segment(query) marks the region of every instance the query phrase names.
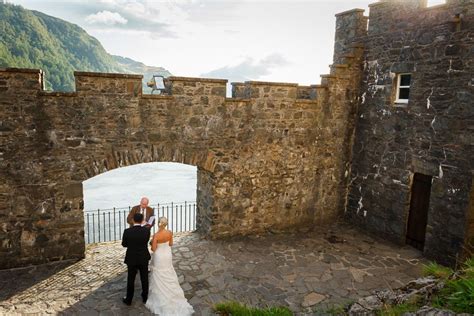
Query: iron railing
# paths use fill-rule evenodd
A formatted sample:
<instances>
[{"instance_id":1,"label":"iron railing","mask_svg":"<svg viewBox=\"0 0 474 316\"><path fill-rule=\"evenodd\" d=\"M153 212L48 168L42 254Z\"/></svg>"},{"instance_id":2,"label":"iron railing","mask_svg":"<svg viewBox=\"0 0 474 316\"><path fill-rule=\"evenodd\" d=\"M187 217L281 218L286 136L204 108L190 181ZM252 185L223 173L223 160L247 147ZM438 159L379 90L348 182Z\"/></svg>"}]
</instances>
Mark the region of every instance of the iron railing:
<instances>
[{"instance_id":1,"label":"iron railing","mask_svg":"<svg viewBox=\"0 0 474 316\"><path fill-rule=\"evenodd\" d=\"M88 210L84 211L85 235L85 240L87 244L105 242L110 241L121 240L124 229L129 227L127 221L127 217L132 207L126 207L106 209ZM151 231L152 235L156 232L158 223L158 218L164 216L168 218L168 229L174 232L179 232L192 231L196 229L196 217L197 209L195 201L189 202L188 201L176 203L173 202L160 204L148 205L154 209L155 223Z\"/></svg>"}]
</instances>

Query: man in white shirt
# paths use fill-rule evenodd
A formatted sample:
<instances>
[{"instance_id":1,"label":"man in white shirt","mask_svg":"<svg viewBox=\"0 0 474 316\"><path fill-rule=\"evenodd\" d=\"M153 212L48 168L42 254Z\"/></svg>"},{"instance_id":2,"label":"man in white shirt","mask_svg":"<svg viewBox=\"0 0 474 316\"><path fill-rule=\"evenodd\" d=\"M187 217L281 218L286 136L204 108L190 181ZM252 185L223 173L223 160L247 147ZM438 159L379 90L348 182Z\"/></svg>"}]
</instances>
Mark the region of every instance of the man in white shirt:
<instances>
[{"instance_id":1,"label":"man in white shirt","mask_svg":"<svg viewBox=\"0 0 474 316\"><path fill-rule=\"evenodd\" d=\"M134 214L139 213L143 215L144 219L142 226L144 226L150 229L154 224L155 222L154 209L148 206L150 200L146 197L142 197L140 201L140 204L133 207L128 215L127 220L131 228L133 225L133 218Z\"/></svg>"}]
</instances>

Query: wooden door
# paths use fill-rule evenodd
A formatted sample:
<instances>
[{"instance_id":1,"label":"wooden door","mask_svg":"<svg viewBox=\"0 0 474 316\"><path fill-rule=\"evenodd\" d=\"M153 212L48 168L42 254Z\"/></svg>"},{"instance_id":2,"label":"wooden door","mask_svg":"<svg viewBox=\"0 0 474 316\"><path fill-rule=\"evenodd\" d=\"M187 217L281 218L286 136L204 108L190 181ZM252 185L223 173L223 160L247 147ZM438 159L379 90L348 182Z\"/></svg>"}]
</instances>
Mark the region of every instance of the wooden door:
<instances>
[{"instance_id":1,"label":"wooden door","mask_svg":"<svg viewBox=\"0 0 474 316\"><path fill-rule=\"evenodd\" d=\"M418 249L423 250L424 245L428 213L432 178L431 176L415 173L412 186L411 195L410 207L407 228L406 243L411 245Z\"/></svg>"}]
</instances>

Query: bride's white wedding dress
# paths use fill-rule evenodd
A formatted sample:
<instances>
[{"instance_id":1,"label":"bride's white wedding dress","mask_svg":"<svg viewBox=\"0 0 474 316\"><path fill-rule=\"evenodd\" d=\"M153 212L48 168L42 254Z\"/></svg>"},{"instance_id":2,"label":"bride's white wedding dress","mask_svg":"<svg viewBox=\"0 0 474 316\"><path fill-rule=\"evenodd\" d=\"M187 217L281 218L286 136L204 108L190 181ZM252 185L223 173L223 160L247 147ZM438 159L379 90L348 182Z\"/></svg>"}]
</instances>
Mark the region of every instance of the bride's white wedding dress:
<instances>
[{"instance_id":1,"label":"bride's white wedding dress","mask_svg":"<svg viewBox=\"0 0 474 316\"><path fill-rule=\"evenodd\" d=\"M145 306L153 313L162 316L183 316L192 315L194 311L192 306L189 304L179 283L178 278L172 263L172 252L168 242L163 243L159 243L155 251L152 256L148 299Z\"/></svg>"}]
</instances>

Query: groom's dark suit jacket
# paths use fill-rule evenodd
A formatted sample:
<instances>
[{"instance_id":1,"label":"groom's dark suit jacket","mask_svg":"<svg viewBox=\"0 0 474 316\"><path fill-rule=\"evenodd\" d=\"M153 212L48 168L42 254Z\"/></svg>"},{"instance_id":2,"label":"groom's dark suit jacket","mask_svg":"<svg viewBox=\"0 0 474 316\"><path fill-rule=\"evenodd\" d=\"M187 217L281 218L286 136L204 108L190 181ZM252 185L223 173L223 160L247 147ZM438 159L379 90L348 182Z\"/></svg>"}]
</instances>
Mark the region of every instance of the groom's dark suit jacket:
<instances>
[{"instance_id":1,"label":"groom's dark suit jacket","mask_svg":"<svg viewBox=\"0 0 474 316\"><path fill-rule=\"evenodd\" d=\"M127 247L126 254L124 262L128 265L141 265L148 264L148 262L151 258L150 254L148 250L148 244L150 237L150 231L148 228L139 226L133 226L124 230L122 241L122 246Z\"/></svg>"}]
</instances>

